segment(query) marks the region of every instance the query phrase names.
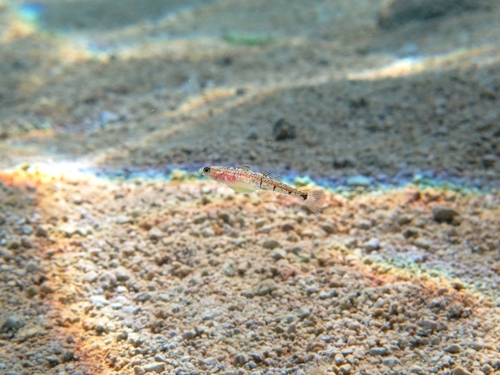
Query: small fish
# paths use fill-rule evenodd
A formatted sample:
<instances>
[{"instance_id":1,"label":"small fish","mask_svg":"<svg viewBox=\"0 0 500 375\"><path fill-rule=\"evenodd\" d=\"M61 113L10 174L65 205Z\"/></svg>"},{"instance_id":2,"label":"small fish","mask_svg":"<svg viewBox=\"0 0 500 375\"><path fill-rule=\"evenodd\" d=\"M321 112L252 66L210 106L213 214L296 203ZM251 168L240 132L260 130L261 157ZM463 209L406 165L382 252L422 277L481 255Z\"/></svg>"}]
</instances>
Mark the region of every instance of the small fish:
<instances>
[{"instance_id":1,"label":"small fish","mask_svg":"<svg viewBox=\"0 0 500 375\"><path fill-rule=\"evenodd\" d=\"M303 201L304 205L310 210L315 213L319 213L324 199L324 194L323 190L302 191L297 189L278 180L273 172L266 172L262 173L253 171L248 165L237 167L215 166L206 166L198 170L202 175L213 180L224 184L236 192L244 193L248 193L260 190L265 190L274 192L298 198Z\"/></svg>"}]
</instances>

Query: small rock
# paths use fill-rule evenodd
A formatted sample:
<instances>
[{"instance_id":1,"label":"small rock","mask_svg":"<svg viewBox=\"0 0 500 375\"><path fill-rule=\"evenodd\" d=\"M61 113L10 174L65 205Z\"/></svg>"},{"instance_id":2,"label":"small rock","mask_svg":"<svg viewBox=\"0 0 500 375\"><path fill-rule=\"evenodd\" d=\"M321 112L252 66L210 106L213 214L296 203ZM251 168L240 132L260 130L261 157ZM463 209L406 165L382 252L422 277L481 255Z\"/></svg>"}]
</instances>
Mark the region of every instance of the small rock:
<instances>
[{"instance_id":1,"label":"small rock","mask_svg":"<svg viewBox=\"0 0 500 375\"><path fill-rule=\"evenodd\" d=\"M328 234L332 234L336 233L337 229L336 228L333 224L324 224L320 227Z\"/></svg>"},{"instance_id":2,"label":"small rock","mask_svg":"<svg viewBox=\"0 0 500 375\"><path fill-rule=\"evenodd\" d=\"M368 251L378 250L380 245L380 240L377 238L373 238L364 244L364 248Z\"/></svg>"},{"instance_id":3,"label":"small rock","mask_svg":"<svg viewBox=\"0 0 500 375\"><path fill-rule=\"evenodd\" d=\"M493 168L495 166L497 159L497 157L496 156L492 154L487 154L489 155L485 155L481 160L482 165L487 169L489 168Z\"/></svg>"},{"instance_id":4,"label":"small rock","mask_svg":"<svg viewBox=\"0 0 500 375\"><path fill-rule=\"evenodd\" d=\"M21 246L20 242L16 239L8 242L7 247L8 249L12 249L13 250L17 249Z\"/></svg>"},{"instance_id":5,"label":"small rock","mask_svg":"<svg viewBox=\"0 0 500 375\"><path fill-rule=\"evenodd\" d=\"M484 347L484 343L477 341L471 343L471 346L474 350L479 351L483 349Z\"/></svg>"},{"instance_id":6,"label":"small rock","mask_svg":"<svg viewBox=\"0 0 500 375\"><path fill-rule=\"evenodd\" d=\"M382 347L377 347L370 349L368 352L369 355L376 356L382 356L386 355L387 352L386 348Z\"/></svg>"},{"instance_id":7,"label":"small rock","mask_svg":"<svg viewBox=\"0 0 500 375\"><path fill-rule=\"evenodd\" d=\"M27 340L38 335L44 335L47 333L40 327L36 326L34 327L25 327L19 330L16 336L17 339L22 342Z\"/></svg>"},{"instance_id":8,"label":"small rock","mask_svg":"<svg viewBox=\"0 0 500 375\"><path fill-rule=\"evenodd\" d=\"M117 224L125 224L132 223L133 221L133 219L131 217L123 215L118 215L115 220Z\"/></svg>"},{"instance_id":9,"label":"small rock","mask_svg":"<svg viewBox=\"0 0 500 375\"><path fill-rule=\"evenodd\" d=\"M9 260L13 258L14 257L14 253L12 251L2 248L0 248L0 257L6 260Z\"/></svg>"},{"instance_id":10,"label":"small rock","mask_svg":"<svg viewBox=\"0 0 500 375\"><path fill-rule=\"evenodd\" d=\"M130 279L131 277L131 272L127 269L124 267L119 267L115 270L115 274L118 281L126 281Z\"/></svg>"},{"instance_id":11,"label":"small rock","mask_svg":"<svg viewBox=\"0 0 500 375\"><path fill-rule=\"evenodd\" d=\"M49 282L44 282L40 287L40 292L43 294L47 294L54 293L55 290L53 284L52 284Z\"/></svg>"},{"instance_id":12,"label":"small rock","mask_svg":"<svg viewBox=\"0 0 500 375\"><path fill-rule=\"evenodd\" d=\"M33 297L39 293L39 290L37 286L35 285L30 285L26 290L26 294L27 292L28 297Z\"/></svg>"},{"instance_id":13,"label":"small rock","mask_svg":"<svg viewBox=\"0 0 500 375\"><path fill-rule=\"evenodd\" d=\"M69 362L75 359L74 352L70 350L65 350L62 356L63 363L64 362Z\"/></svg>"},{"instance_id":14,"label":"small rock","mask_svg":"<svg viewBox=\"0 0 500 375\"><path fill-rule=\"evenodd\" d=\"M392 369L394 367L399 363L398 359L394 357L390 357L383 359L383 364Z\"/></svg>"},{"instance_id":15,"label":"small rock","mask_svg":"<svg viewBox=\"0 0 500 375\"><path fill-rule=\"evenodd\" d=\"M21 242L22 246L26 248L26 249L30 249L36 247L30 239L26 237L22 237Z\"/></svg>"},{"instance_id":16,"label":"small rock","mask_svg":"<svg viewBox=\"0 0 500 375\"><path fill-rule=\"evenodd\" d=\"M216 233L215 232L212 228L204 228L201 232L202 236L205 237L210 237L215 236Z\"/></svg>"},{"instance_id":17,"label":"small rock","mask_svg":"<svg viewBox=\"0 0 500 375\"><path fill-rule=\"evenodd\" d=\"M430 248L432 244L431 241L428 240L420 237L415 240L414 245L419 248L424 249L426 250Z\"/></svg>"},{"instance_id":18,"label":"small rock","mask_svg":"<svg viewBox=\"0 0 500 375\"><path fill-rule=\"evenodd\" d=\"M263 246L264 248L272 250L280 246L280 243L277 241L273 239L267 239L263 244Z\"/></svg>"},{"instance_id":19,"label":"small rock","mask_svg":"<svg viewBox=\"0 0 500 375\"><path fill-rule=\"evenodd\" d=\"M423 372L423 371L421 367L417 365L415 365L410 368L410 372L420 374L424 373Z\"/></svg>"},{"instance_id":20,"label":"small rock","mask_svg":"<svg viewBox=\"0 0 500 375\"><path fill-rule=\"evenodd\" d=\"M134 369L135 374L138 375L143 375L147 372L145 370L142 366L135 366Z\"/></svg>"},{"instance_id":21,"label":"small rock","mask_svg":"<svg viewBox=\"0 0 500 375\"><path fill-rule=\"evenodd\" d=\"M242 366L246 364L249 358L247 357L243 354L237 354L234 359L233 361L233 365L236 366Z\"/></svg>"},{"instance_id":22,"label":"small rock","mask_svg":"<svg viewBox=\"0 0 500 375\"><path fill-rule=\"evenodd\" d=\"M109 305L110 303L104 296L96 295L90 297L90 302L94 305L98 307L103 306Z\"/></svg>"},{"instance_id":23,"label":"small rock","mask_svg":"<svg viewBox=\"0 0 500 375\"><path fill-rule=\"evenodd\" d=\"M229 277L233 277L236 275L236 271L235 267L234 262L230 261L228 261L223 265L222 269L224 274Z\"/></svg>"},{"instance_id":24,"label":"small rock","mask_svg":"<svg viewBox=\"0 0 500 375\"><path fill-rule=\"evenodd\" d=\"M33 262L29 262L26 267L26 270L31 273L32 272L38 271L40 269L37 264Z\"/></svg>"},{"instance_id":25,"label":"small rock","mask_svg":"<svg viewBox=\"0 0 500 375\"><path fill-rule=\"evenodd\" d=\"M207 218L207 216L205 215L199 215L195 217L194 216L193 223L196 224L200 224L204 222Z\"/></svg>"},{"instance_id":26,"label":"small rock","mask_svg":"<svg viewBox=\"0 0 500 375\"><path fill-rule=\"evenodd\" d=\"M352 367L350 364L344 364L339 367L340 372L345 375L349 375L351 373Z\"/></svg>"},{"instance_id":27,"label":"small rock","mask_svg":"<svg viewBox=\"0 0 500 375\"><path fill-rule=\"evenodd\" d=\"M157 363L152 363L144 366L144 369L146 373L149 372L153 372L160 373L165 370L165 365L164 363L156 362Z\"/></svg>"},{"instance_id":28,"label":"small rock","mask_svg":"<svg viewBox=\"0 0 500 375\"><path fill-rule=\"evenodd\" d=\"M449 353L454 354L460 353L461 349L460 346L456 344L452 344L443 350Z\"/></svg>"},{"instance_id":29,"label":"small rock","mask_svg":"<svg viewBox=\"0 0 500 375\"><path fill-rule=\"evenodd\" d=\"M295 125L291 124L286 120L284 118L280 118L273 126L273 134L276 141L282 141L294 139L296 138L296 129Z\"/></svg>"},{"instance_id":30,"label":"small rock","mask_svg":"<svg viewBox=\"0 0 500 375\"><path fill-rule=\"evenodd\" d=\"M163 237L163 233L159 228L155 227L154 227L150 229L148 233L150 239L154 240L158 240L162 238Z\"/></svg>"},{"instance_id":31,"label":"small rock","mask_svg":"<svg viewBox=\"0 0 500 375\"><path fill-rule=\"evenodd\" d=\"M85 282L92 283L96 281L98 277L98 274L95 272L93 271L89 271L91 272L88 272L84 275L83 280Z\"/></svg>"},{"instance_id":32,"label":"small rock","mask_svg":"<svg viewBox=\"0 0 500 375\"><path fill-rule=\"evenodd\" d=\"M190 340L196 337L196 333L197 332L189 330L191 331L184 331L182 335L185 340Z\"/></svg>"},{"instance_id":33,"label":"small rock","mask_svg":"<svg viewBox=\"0 0 500 375\"><path fill-rule=\"evenodd\" d=\"M447 206L436 206L432 208L432 212L434 220L441 223L442 222L451 222L455 216L458 216L459 214L456 210L451 207Z\"/></svg>"},{"instance_id":34,"label":"small rock","mask_svg":"<svg viewBox=\"0 0 500 375\"><path fill-rule=\"evenodd\" d=\"M46 359L49 363L50 366L56 366L61 363L61 361L58 357L54 356L50 356L46 357Z\"/></svg>"},{"instance_id":35,"label":"small rock","mask_svg":"<svg viewBox=\"0 0 500 375\"><path fill-rule=\"evenodd\" d=\"M255 293L257 295L262 296L270 293L279 288L278 284L273 280L271 279L266 279L259 284Z\"/></svg>"},{"instance_id":36,"label":"small rock","mask_svg":"<svg viewBox=\"0 0 500 375\"><path fill-rule=\"evenodd\" d=\"M410 227L403 230L402 234L406 239L410 238L414 238L418 237L420 232L418 228L412 227Z\"/></svg>"},{"instance_id":37,"label":"small rock","mask_svg":"<svg viewBox=\"0 0 500 375\"><path fill-rule=\"evenodd\" d=\"M47 229L43 226L38 226L35 232L35 235L39 237L48 237L48 233Z\"/></svg>"},{"instance_id":38,"label":"small rock","mask_svg":"<svg viewBox=\"0 0 500 375\"><path fill-rule=\"evenodd\" d=\"M105 110L100 113L100 120L101 124L105 126L106 125L109 123L115 122L119 120L120 116L117 113Z\"/></svg>"},{"instance_id":39,"label":"small rock","mask_svg":"<svg viewBox=\"0 0 500 375\"><path fill-rule=\"evenodd\" d=\"M25 322L23 318L19 316L15 315L10 315L6 320L3 325L3 329L4 328L8 330L18 330L24 326Z\"/></svg>"},{"instance_id":40,"label":"small rock","mask_svg":"<svg viewBox=\"0 0 500 375\"><path fill-rule=\"evenodd\" d=\"M71 237L75 234L77 229L73 225L65 224L67 225L63 225L60 227L60 231L67 237Z\"/></svg>"},{"instance_id":41,"label":"small rock","mask_svg":"<svg viewBox=\"0 0 500 375\"><path fill-rule=\"evenodd\" d=\"M220 311L216 309L211 309L202 314L202 319L205 320L210 320L215 318L220 315Z\"/></svg>"},{"instance_id":42,"label":"small rock","mask_svg":"<svg viewBox=\"0 0 500 375\"><path fill-rule=\"evenodd\" d=\"M356 187L357 186L363 187L367 187L371 185L371 182L369 178L365 176L361 175L355 175L357 176L352 176L348 177L346 182L348 186Z\"/></svg>"},{"instance_id":43,"label":"small rock","mask_svg":"<svg viewBox=\"0 0 500 375\"><path fill-rule=\"evenodd\" d=\"M282 249L275 249L268 255L275 261L277 261L286 257L286 251Z\"/></svg>"},{"instance_id":44,"label":"small rock","mask_svg":"<svg viewBox=\"0 0 500 375\"><path fill-rule=\"evenodd\" d=\"M148 300L152 297L152 294L148 292L141 292L143 293L139 293L135 298L136 301L140 302L144 302Z\"/></svg>"},{"instance_id":45,"label":"small rock","mask_svg":"<svg viewBox=\"0 0 500 375\"><path fill-rule=\"evenodd\" d=\"M454 368L453 375L472 375L469 371L461 367Z\"/></svg>"},{"instance_id":46,"label":"small rock","mask_svg":"<svg viewBox=\"0 0 500 375\"><path fill-rule=\"evenodd\" d=\"M366 220L360 220L357 225L360 229L366 230L370 229L372 225L370 221Z\"/></svg>"},{"instance_id":47,"label":"small rock","mask_svg":"<svg viewBox=\"0 0 500 375\"><path fill-rule=\"evenodd\" d=\"M437 329L438 325L439 324L435 321L431 320L422 320L420 323L420 324L423 328L432 330L433 331Z\"/></svg>"},{"instance_id":48,"label":"small rock","mask_svg":"<svg viewBox=\"0 0 500 375\"><path fill-rule=\"evenodd\" d=\"M28 225L23 225L22 230L22 234L27 235L31 235L34 231L32 227Z\"/></svg>"}]
</instances>

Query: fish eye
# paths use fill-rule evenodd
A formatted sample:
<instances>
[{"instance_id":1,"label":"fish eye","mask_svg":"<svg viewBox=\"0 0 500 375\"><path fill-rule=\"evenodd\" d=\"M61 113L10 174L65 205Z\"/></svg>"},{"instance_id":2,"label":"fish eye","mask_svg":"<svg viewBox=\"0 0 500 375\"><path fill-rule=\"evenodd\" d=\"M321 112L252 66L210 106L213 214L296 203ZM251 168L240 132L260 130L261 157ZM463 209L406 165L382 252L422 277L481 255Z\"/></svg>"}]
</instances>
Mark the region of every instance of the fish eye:
<instances>
[{"instance_id":1,"label":"fish eye","mask_svg":"<svg viewBox=\"0 0 500 375\"><path fill-rule=\"evenodd\" d=\"M206 166L203 168L203 172L205 173L209 173L211 170L212 169L208 166Z\"/></svg>"}]
</instances>

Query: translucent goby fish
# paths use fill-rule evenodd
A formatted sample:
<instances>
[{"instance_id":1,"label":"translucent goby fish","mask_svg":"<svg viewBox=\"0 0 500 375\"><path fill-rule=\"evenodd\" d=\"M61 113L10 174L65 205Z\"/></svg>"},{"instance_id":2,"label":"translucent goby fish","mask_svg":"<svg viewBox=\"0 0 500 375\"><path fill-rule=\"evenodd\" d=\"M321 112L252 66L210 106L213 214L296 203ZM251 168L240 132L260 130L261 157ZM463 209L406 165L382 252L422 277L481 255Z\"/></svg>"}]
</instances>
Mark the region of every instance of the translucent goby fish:
<instances>
[{"instance_id":1,"label":"translucent goby fish","mask_svg":"<svg viewBox=\"0 0 500 375\"><path fill-rule=\"evenodd\" d=\"M198 170L202 175L210 179L224 184L236 192L244 193L248 193L260 190L270 191L294 197L302 200L304 205L310 210L315 213L320 213L324 199L324 194L323 190L319 190L302 191L297 189L278 180L273 172L257 172L252 170L249 166L245 165L238 167L214 166L206 166Z\"/></svg>"}]
</instances>

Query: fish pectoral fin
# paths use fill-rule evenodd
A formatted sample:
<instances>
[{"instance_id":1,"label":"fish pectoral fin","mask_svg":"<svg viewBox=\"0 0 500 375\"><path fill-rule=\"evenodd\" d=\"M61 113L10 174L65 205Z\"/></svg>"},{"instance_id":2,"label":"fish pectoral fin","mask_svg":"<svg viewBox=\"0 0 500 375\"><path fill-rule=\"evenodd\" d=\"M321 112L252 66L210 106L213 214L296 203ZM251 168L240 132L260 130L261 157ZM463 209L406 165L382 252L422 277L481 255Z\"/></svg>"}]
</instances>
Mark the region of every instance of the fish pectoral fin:
<instances>
[{"instance_id":1,"label":"fish pectoral fin","mask_svg":"<svg viewBox=\"0 0 500 375\"><path fill-rule=\"evenodd\" d=\"M232 185L228 185L228 187L237 192L242 193L250 193L255 191L255 189L243 187L236 186Z\"/></svg>"}]
</instances>

